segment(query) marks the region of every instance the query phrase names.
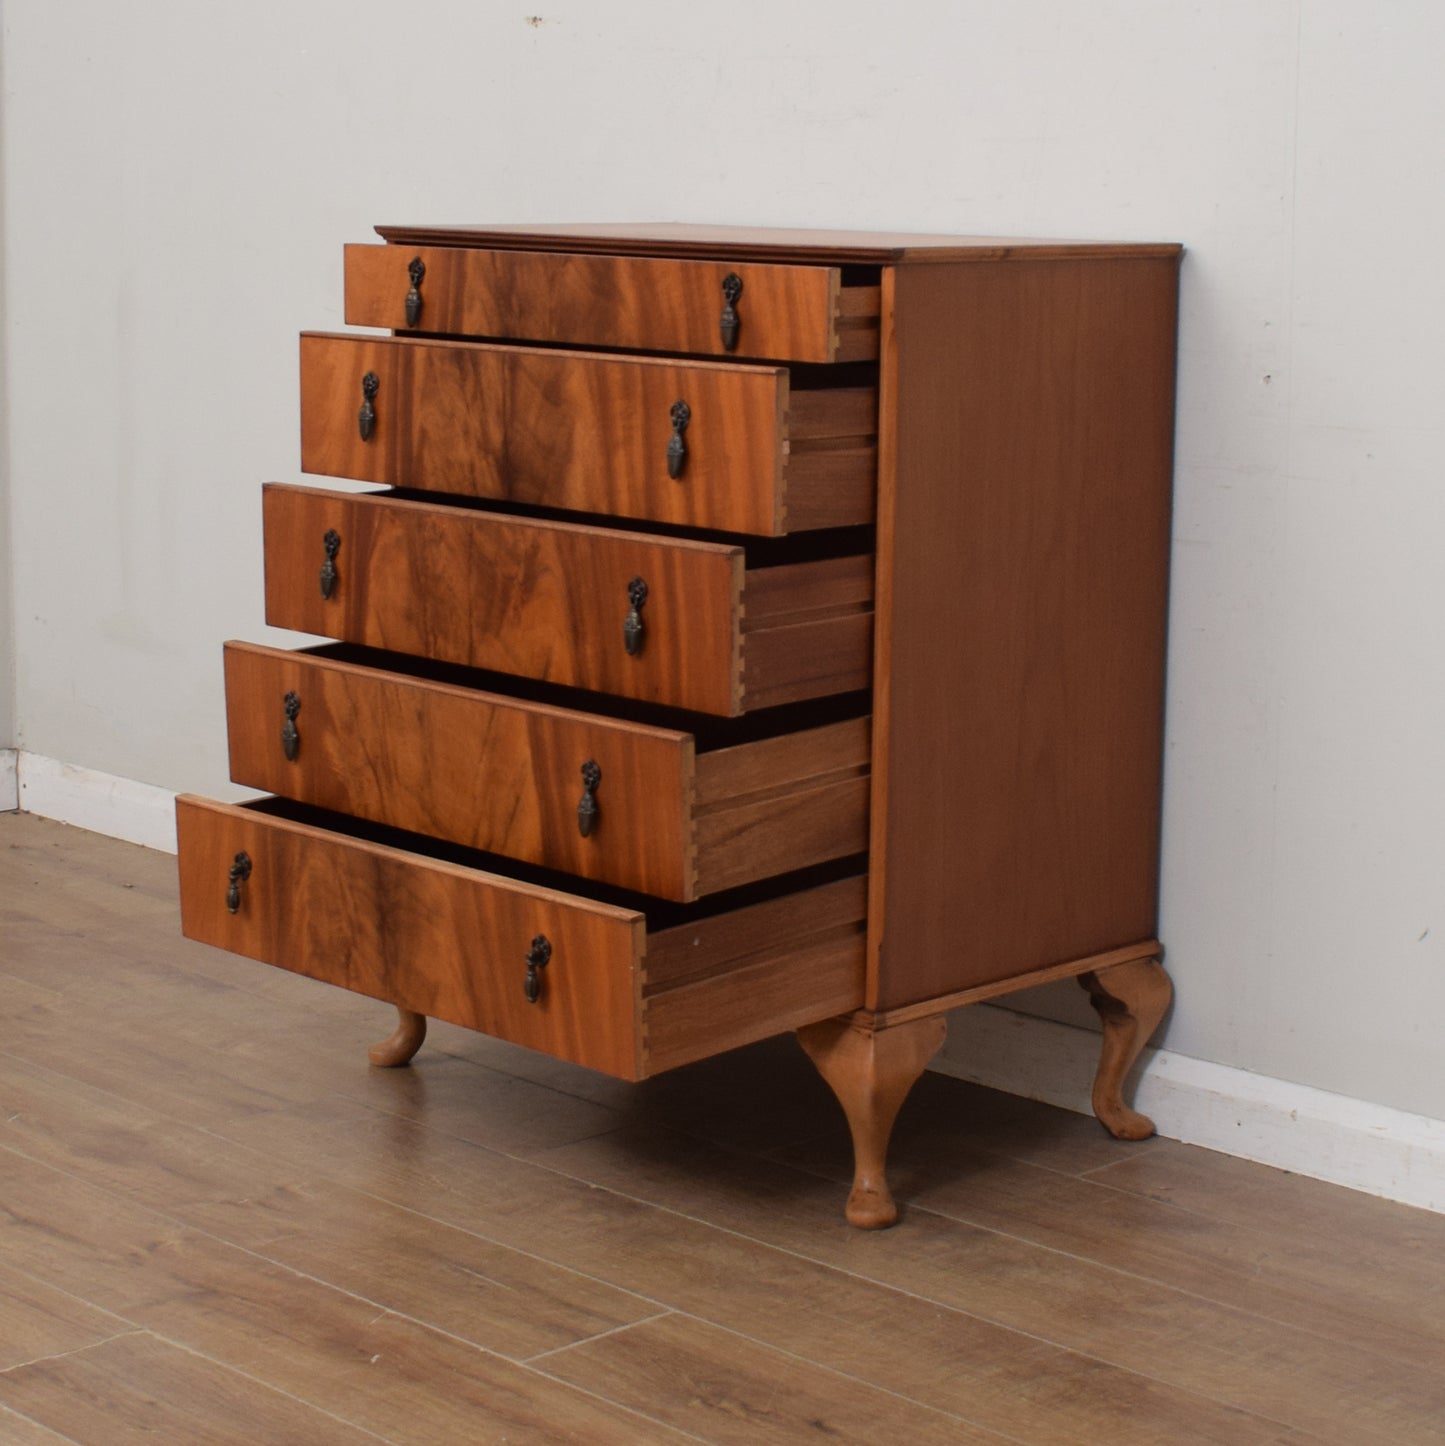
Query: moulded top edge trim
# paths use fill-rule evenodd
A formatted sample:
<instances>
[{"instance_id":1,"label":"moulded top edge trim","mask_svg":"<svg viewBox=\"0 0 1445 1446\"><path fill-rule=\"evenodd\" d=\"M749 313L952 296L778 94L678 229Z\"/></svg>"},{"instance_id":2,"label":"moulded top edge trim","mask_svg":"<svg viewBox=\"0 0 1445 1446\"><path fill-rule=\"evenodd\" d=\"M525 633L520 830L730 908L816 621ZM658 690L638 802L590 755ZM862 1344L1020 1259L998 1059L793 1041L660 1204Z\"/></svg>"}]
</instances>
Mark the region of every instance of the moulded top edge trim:
<instances>
[{"instance_id":1,"label":"moulded top edge trim","mask_svg":"<svg viewBox=\"0 0 1445 1446\"><path fill-rule=\"evenodd\" d=\"M388 243L560 251L689 259L710 258L825 264L890 264L953 261L1161 258L1179 257L1183 249L1178 243L1114 242L889 232L861 232L661 223L473 226L422 226L378 225L375 229Z\"/></svg>"}]
</instances>

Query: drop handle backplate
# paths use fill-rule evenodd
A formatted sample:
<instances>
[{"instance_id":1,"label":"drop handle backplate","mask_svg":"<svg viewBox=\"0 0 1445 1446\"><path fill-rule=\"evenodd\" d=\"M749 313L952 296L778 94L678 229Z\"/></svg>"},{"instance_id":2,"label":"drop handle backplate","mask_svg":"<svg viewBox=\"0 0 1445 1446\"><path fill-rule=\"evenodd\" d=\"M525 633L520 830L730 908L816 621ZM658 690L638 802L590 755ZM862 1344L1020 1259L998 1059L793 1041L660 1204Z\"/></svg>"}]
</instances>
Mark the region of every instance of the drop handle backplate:
<instances>
[{"instance_id":1,"label":"drop handle backplate","mask_svg":"<svg viewBox=\"0 0 1445 1446\"><path fill-rule=\"evenodd\" d=\"M720 318L720 334L723 347L727 352L734 352L737 346L740 328L740 318L736 308L743 291L743 280L734 272L730 272L722 281L722 290L725 304Z\"/></svg>"},{"instance_id":2,"label":"drop handle backplate","mask_svg":"<svg viewBox=\"0 0 1445 1446\"><path fill-rule=\"evenodd\" d=\"M281 731L281 737L284 755L288 761L294 761L298 755L300 736L295 722L301 707L301 701L297 692L289 691L283 697L283 709L284 719Z\"/></svg>"},{"instance_id":3,"label":"drop handle backplate","mask_svg":"<svg viewBox=\"0 0 1445 1446\"><path fill-rule=\"evenodd\" d=\"M599 813L599 807L596 794L602 775L600 767L594 759L589 759L582 765L581 774L583 781L583 794L577 806L577 815L579 832L582 838L589 838L596 826Z\"/></svg>"},{"instance_id":4,"label":"drop handle backplate","mask_svg":"<svg viewBox=\"0 0 1445 1446\"><path fill-rule=\"evenodd\" d=\"M239 911L241 899L241 884L250 878L252 871L252 861L244 850L235 854L228 873L228 885L225 897L227 911L234 915Z\"/></svg>"},{"instance_id":5,"label":"drop handle backplate","mask_svg":"<svg viewBox=\"0 0 1445 1446\"><path fill-rule=\"evenodd\" d=\"M369 442L374 432L376 417L374 402L379 390L379 379L373 371L367 371L360 382L363 400L358 413L358 430L362 443Z\"/></svg>"},{"instance_id":6,"label":"drop handle backplate","mask_svg":"<svg viewBox=\"0 0 1445 1446\"><path fill-rule=\"evenodd\" d=\"M542 972L547 966L552 956L552 945L545 935L538 934L533 939L526 958L526 974L524 984L524 991L527 1002L531 1004L539 1003L542 993Z\"/></svg>"},{"instance_id":7,"label":"drop handle backplate","mask_svg":"<svg viewBox=\"0 0 1445 1446\"><path fill-rule=\"evenodd\" d=\"M666 451L667 470L670 478L676 480L681 477L686 463L688 451L684 435L692 416L687 401L679 399L670 408L672 432Z\"/></svg>"},{"instance_id":8,"label":"drop handle backplate","mask_svg":"<svg viewBox=\"0 0 1445 1446\"><path fill-rule=\"evenodd\" d=\"M410 328L415 328L419 323L423 306L423 299L420 288L426 273L426 265L419 256L412 259L408 265L408 275L410 287L406 294L404 303L406 324Z\"/></svg>"},{"instance_id":9,"label":"drop handle backplate","mask_svg":"<svg viewBox=\"0 0 1445 1446\"><path fill-rule=\"evenodd\" d=\"M642 650L645 633L642 611L648 597L648 584L640 577L636 577L628 583L627 591L629 610L624 621L623 629L625 650L630 655L638 655Z\"/></svg>"},{"instance_id":10,"label":"drop handle backplate","mask_svg":"<svg viewBox=\"0 0 1445 1446\"><path fill-rule=\"evenodd\" d=\"M323 545L324 559L319 576L321 596L325 600L329 600L333 595L338 577L335 560L341 544L340 534L333 529L328 529L323 536Z\"/></svg>"}]
</instances>

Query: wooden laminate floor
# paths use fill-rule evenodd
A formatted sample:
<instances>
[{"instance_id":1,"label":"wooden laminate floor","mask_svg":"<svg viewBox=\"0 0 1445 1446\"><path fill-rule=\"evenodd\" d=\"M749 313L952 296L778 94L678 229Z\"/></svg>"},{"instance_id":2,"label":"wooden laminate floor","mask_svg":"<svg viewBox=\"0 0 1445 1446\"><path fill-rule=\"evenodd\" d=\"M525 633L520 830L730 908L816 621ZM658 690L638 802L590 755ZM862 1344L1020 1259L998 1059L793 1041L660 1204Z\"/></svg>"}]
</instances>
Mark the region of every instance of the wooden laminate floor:
<instances>
[{"instance_id":1,"label":"wooden laminate floor","mask_svg":"<svg viewBox=\"0 0 1445 1446\"><path fill-rule=\"evenodd\" d=\"M841 1114L792 1041L782 1039L633 1088L442 1025L410 1069L369 1070L364 1052L395 1020L386 1007L180 939L172 858L26 816L0 816L0 1443L605 1443L1170 1443L1445 1443L1445 1219L1164 1140L1123 1146L1086 1119L928 1074L904 1109L892 1158L905 1218L889 1233L857 1233L840 1218L850 1162Z\"/></svg>"}]
</instances>

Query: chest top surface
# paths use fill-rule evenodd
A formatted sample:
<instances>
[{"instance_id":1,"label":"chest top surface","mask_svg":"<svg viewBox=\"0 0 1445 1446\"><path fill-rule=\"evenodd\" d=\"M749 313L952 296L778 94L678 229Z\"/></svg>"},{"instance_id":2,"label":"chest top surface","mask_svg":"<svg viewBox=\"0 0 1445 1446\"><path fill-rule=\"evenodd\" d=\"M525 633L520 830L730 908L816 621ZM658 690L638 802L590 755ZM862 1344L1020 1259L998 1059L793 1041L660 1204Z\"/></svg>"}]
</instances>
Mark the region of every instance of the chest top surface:
<instances>
[{"instance_id":1,"label":"chest top surface","mask_svg":"<svg viewBox=\"0 0 1445 1446\"><path fill-rule=\"evenodd\" d=\"M534 225L377 225L376 230L386 241L402 244L586 252L601 254L676 257L717 257L814 263L884 265L969 261L1030 260L1178 256L1183 248L1173 243L1040 239L891 232L797 229L678 223L550 223Z\"/></svg>"}]
</instances>

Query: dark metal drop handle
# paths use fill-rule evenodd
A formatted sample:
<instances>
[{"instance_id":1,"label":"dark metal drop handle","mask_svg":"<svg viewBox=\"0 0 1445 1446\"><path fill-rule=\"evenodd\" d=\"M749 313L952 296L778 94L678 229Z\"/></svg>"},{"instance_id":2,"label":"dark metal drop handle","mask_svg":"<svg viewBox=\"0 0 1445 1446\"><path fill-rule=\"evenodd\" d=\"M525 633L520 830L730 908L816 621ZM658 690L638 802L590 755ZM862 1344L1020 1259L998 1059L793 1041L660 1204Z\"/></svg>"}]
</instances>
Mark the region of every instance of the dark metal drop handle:
<instances>
[{"instance_id":1,"label":"dark metal drop handle","mask_svg":"<svg viewBox=\"0 0 1445 1446\"><path fill-rule=\"evenodd\" d=\"M584 790L577 807L578 828L581 836L586 839L592 834L597 822L599 811L596 793L602 775L600 767L595 760L589 759L582 765L581 774L583 780Z\"/></svg>"},{"instance_id":2,"label":"dark metal drop handle","mask_svg":"<svg viewBox=\"0 0 1445 1446\"><path fill-rule=\"evenodd\" d=\"M320 571L320 588L323 599L328 600L332 597L338 577L335 561L341 542L340 534L332 529L328 529L323 536L324 561Z\"/></svg>"},{"instance_id":3,"label":"dark metal drop handle","mask_svg":"<svg viewBox=\"0 0 1445 1446\"><path fill-rule=\"evenodd\" d=\"M284 720L281 732L281 738L285 758L289 761L295 761L299 749L300 737L295 721L301 707L301 701L297 692L289 691L284 695L283 704Z\"/></svg>"},{"instance_id":4,"label":"dark metal drop handle","mask_svg":"<svg viewBox=\"0 0 1445 1446\"><path fill-rule=\"evenodd\" d=\"M638 655L642 650L645 632L641 611L647 600L649 590L645 580L636 576L628 585L627 593L630 606L623 625L625 651L630 655Z\"/></svg>"},{"instance_id":5,"label":"dark metal drop handle","mask_svg":"<svg viewBox=\"0 0 1445 1446\"><path fill-rule=\"evenodd\" d=\"M675 480L681 477L686 462L688 451L684 435L691 418L690 408L686 402L680 399L673 404L670 410L672 429L672 435L668 443L666 455L668 475L671 479Z\"/></svg>"},{"instance_id":6,"label":"dark metal drop handle","mask_svg":"<svg viewBox=\"0 0 1445 1446\"><path fill-rule=\"evenodd\" d=\"M735 307L743 291L743 279L735 273L729 273L722 282L722 288L725 304L720 320L720 334L724 349L729 352L735 351L738 341L741 320Z\"/></svg>"},{"instance_id":7,"label":"dark metal drop handle","mask_svg":"<svg viewBox=\"0 0 1445 1446\"><path fill-rule=\"evenodd\" d=\"M368 371L362 378L361 386L363 401L358 413L358 427L360 438L363 442L368 442L373 435L376 418L374 401L379 389L379 379L374 372Z\"/></svg>"},{"instance_id":8,"label":"dark metal drop handle","mask_svg":"<svg viewBox=\"0 0 1445 1446\"><path fill-rule=\"evenodd\" d=\"M549 963L553 948L546 936L539 934L533 938L532 943L526 958L525 996L528 1003L535 1004L539 1002L542 992L541 972Z\"/></svg>"},{"instance_id":9,"label":"dark metal drop handle","mask_svg":"<svg viewBox=\"0 0 1445 1446\"><path fill-rule=\"evenodd\" d=\"M226 907L229 913L236 914L240 906L240 885L251 877L252 861L246 852L242 851L235 854L228 876L228 886L226 894Z\"/></svg>"},{"instance_id":10,"label":"dark metal drop handle","mask_svg":"<svg viewBox=\"0 0 1445 1446\"><path fill-rule=\"evenodd\" d=\"M426 272L426 265L418 255L408 265L408 274L410 286L405 298L405 315L407 326L414 329L418 324L422 313L423 301L420 288Z\"/></svg>"}]
</instances>

